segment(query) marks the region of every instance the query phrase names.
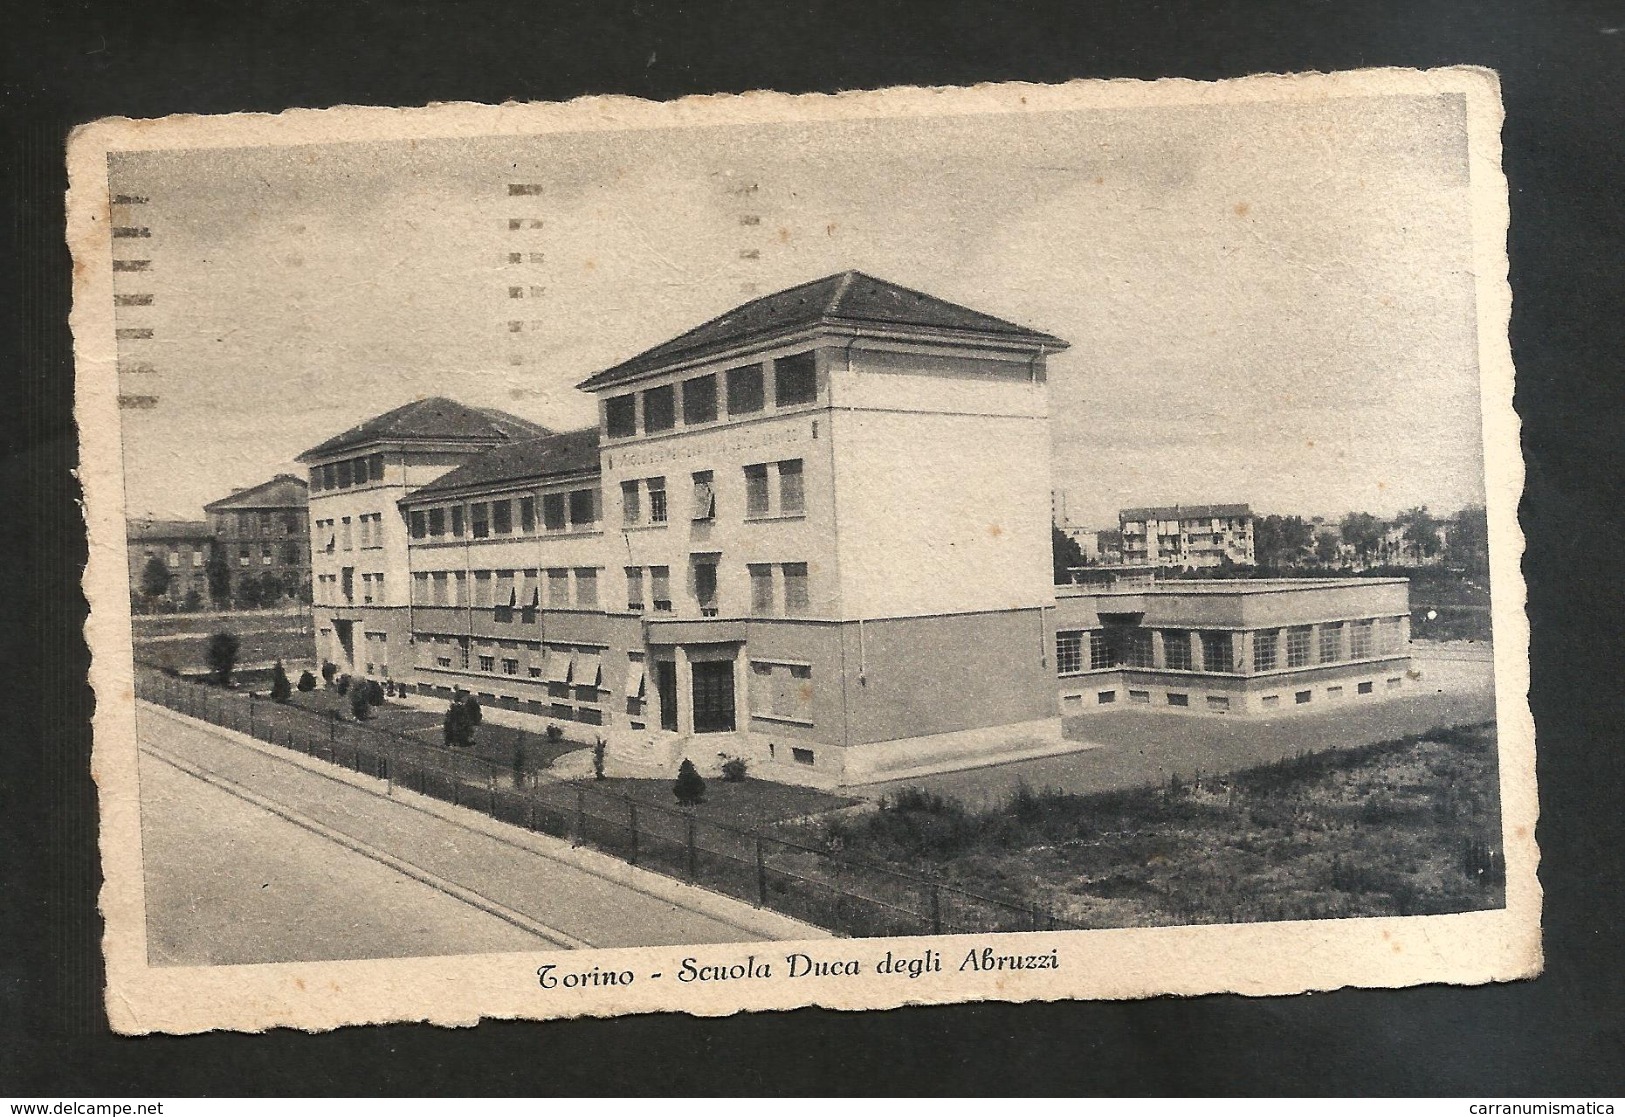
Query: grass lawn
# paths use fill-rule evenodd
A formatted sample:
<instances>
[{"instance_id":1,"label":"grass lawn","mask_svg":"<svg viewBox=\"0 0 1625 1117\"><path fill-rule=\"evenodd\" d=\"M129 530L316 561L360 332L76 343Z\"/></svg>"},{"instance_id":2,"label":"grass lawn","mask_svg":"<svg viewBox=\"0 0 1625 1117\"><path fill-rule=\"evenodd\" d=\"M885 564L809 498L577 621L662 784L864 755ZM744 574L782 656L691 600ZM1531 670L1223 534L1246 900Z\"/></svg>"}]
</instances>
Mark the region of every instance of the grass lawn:
<instances>
[{"instance_id":1,"label":"grass lawn","mask_svg":"<svg viewBox=\"0 0 1625 1117\"><path fill-rule=\"evenodd\" d=\"M706 800L693 810L697 818L750 831L758 830L776 823L817 814L852 805L855 800L812 789L747 778L737 784L718 779L706 780ZM580 781L592 787L668 809L676 809L678 805L673 792L673 781L660 779L609 778L601 781L589 780Z\"/></svg>"},{"instance_id":2,"label":"grass lawn","mask_svg":"<svg viewBox=\"0 0 1625 1117\"><path fill-rule=\"evenodd\" d=\"M926 869L943 880L985 895L1046 908L1065 920L1087 927L1131 927L1198 923L1442 913L1493 908L1504 905L1494 727L1482 725L1281 760L1242 772L1090 796L1020 788L1002 803L980 810L918 788L892 792L877 812L798 825L810 845L838 843L850 857L907 871Z\"/></svg>"},{"instance_id":3,"label":"grass lawn","mask_svg":"<svg viewBox=\"0 0 1625 1117\"><path fill-rule=\"evenodd\" d=\"M282 659L287 662L315 660L314 637L305 620L296 615L270 614L259 616L248 614L243 619L199 621L195 618L187 618L193 624L206 626L199 630L142 631L143 626L137 625L134 638L135 657L139 662L184 671L206 669L208 644L216 632L231 632L240 640L238 662L245 664Z\"/></svg>"}]
</instances>

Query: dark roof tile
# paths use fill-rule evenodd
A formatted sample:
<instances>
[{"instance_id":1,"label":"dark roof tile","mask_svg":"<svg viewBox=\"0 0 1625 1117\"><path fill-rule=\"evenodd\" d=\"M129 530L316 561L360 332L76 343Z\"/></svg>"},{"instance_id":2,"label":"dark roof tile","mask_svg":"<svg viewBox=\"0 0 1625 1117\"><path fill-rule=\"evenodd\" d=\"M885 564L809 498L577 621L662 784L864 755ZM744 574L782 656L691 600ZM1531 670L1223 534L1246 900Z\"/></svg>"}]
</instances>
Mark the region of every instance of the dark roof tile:
<instances>
[{"instance_id":1,"label":"dark roof tile","mask_svg":"<svg viewBox=\"0 0 1625 1117\"><path fill-rule=\"evenodd\" d=\"M479 488L494 488L509 484L541 480L547 477L595 471L599 468L599 429L595 427L518 441L494 447L471 458L455 469L414 491L403 503Z\"/></svg>"},{"instance_id":2,"label":"dark roof tile","mask_svg":"<svg viewBox=\"0 0 1625 1117\"><path fill-rule=\"evenodd\" d=\"M206 512L300 508L308 507L308 483L303 479L290 474L280 474L275 477L258 485L236 491L225 497L203 506Z\"/></svg>"},{"instance_id":3,"label":"dark roof tile","mask_svg":"<svg viewBox=\"0 0 1625 1117\"><path fill-rule=\"evenodd\" d=\"M303 461L380 442L399 441L415 442L441 440L464 441L499 441L518 438L534 438L551 433L545 428L497 409L471 407L443 397L432 397L412 402L372 418L300 454L296 460Z\"/></svg>"}]
</instances>

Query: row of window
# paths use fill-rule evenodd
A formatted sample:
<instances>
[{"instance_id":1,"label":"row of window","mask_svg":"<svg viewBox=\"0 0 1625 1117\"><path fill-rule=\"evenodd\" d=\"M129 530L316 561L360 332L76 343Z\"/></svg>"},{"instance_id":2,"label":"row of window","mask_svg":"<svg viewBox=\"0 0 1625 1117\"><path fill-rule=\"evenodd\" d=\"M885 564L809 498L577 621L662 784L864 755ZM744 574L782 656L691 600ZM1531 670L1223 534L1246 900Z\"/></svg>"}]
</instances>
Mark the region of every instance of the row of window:
<instances>
[{"instance_id":1,"label":"row of window","mask_svg":"<svg viewBox=\"0 0 1625 1117\"><path fill-rule=\"evenodd\" d=\"M599 569L594 567L500 570L417 572L413 575L413 605L424 606L491 608L499 620L509 620L514 609L528 614L543 604L543 586L545 582L545 606L552 609L595 609L599 607ZM527 616L527 623L535 619Z\"/></svg>"},{"instance_id":2,"label":"row of window","mask_svg":"<svg viewBox=\"0 0 1625 1117\"><path fill-rule=\"evenodd\" d=\"M296 535L301 533L304 518L299 512L245 511L233 513L215 513L212 517L214 531L217 535L256 536L271 536Z\"/></svg>"},{"instance_id":3,"label":"row of window","mask_svg":"<svg viewBox=\"0 0 1625 1117\"><path fill-rule=\"evenodd\" d=\"M751 464L743 467L746 518L753 519L799 516L806 512L803 459L789 459L775 462ZM622 481L621 488L623 525L629 527L664 524L670 518L666 477L660 476ZM691 519L698 523L717 518L715 471L705 470L692 473Z\"/></svg>"},{"instance_id":4,"label":"row of window","mask_svg":"<svg viewBox=\"0 0 1625 1117\"><path fill-rule=\"evenodd\" d=\"M314 522L316 548L330 554L340 550L369 549L382 548L384 544L382 513L373 513L353 517L319 519Z\"/></svg>"},{"instance_id":5,"label":"row of window","mask_svg":"<svg viewBox=\"0 0 1625 1117\"><path fill-rule=\"evenodd\" d=\"M341 490L384 480L384 455L380 453L313 467L310 472L310 492Z\"/></svg>"},{"instance_id":6,"label":"row of window","mask_svg":"<svg viewBox=\"0 0 1625 1117\"><path fill-rule=\"evenodd\" d=\"M750 612L752 616L803 616L809 611L810 603L808 577L808 564L799 562L776 564L748 564L747 569L751 586Z\"/></svg>"},{"instance_id":7,"label":"row of window","mask_svg":"<svg viewBox=\"0 0 1625 1117\"><path fill-rule=\"evenodd\" d=\"M314 600L317 604L338 605L356 605L355 571L353 567L344 567L340 573L317 573L314 578ZM385 589L385 576L383 572L371 573L365 572L361 574L360 591L362 604L375 605L389 605Z\"/></svg>"},{"instance_id":8,"label":"row of window","mask_svg":"<svg viewBox=\"0 0 1625 1117\"><path fill-rule=\"evenodd\" d=\"M190 553L190 565L194 568L200 568L204 566L206 559L205 549L200 547L184 552L179 549L172 548L168 551L166 561L169 568L178 570L184 563L183 554ZM154 548L146 548L145 557L149 560L158 556Z\"/></svg>"},{"instance_id":9,"label":"row of window","mask_svg":"<svg viewBox=\"0 0 1625 1117\"><path fill-rule=\"evenodd\" d=\"M1236 632L1198 630L1194 644L1190 629L1152 629L1122 626L1088 631L1057 632L1057 673L1063 675L1121 667L1217 673L1241 673L1246 670ZM1263 673L1284 667L1291 669L1398 654L1403 644L1403 618L1383 618L1322 623L1317 625L1258 630L1252 632L1252 672ZM1154 632L1160 634L1160 661Z\"/></svg>"},{"instance_id":10,"label":"row of window","mask_svg":"<svg viewBox=\"0 0 1625 1117\"><path fill-rule=\"evenodd\" d=\"M302 557L301 549L298 544L289 542L282 545L281 552L281 560L284 565L295 566L300 564ZM274 564L276 555L274 545L270 543L260 543L257 549L260 565L270 566ZM255 548L247 543L238 546L238 566L247 567L252 566L255 555ZM200 555L195 552L193 562L194 566L199 564ZM176 565L172 560L171 565Z\"/></svg>"},{"instance_id":11,"label":"row of window","mask_svg":"<svg viewBox=\"0 0 1625 1117\"><path fill-rule=\"evenodd\" d=\"M537 499L526 496L415 510L409 514L409 528L412 539L470 538L477 539L534 533L537 529ZM550 533L597 530L599 520L597 489L586 488L566 492L543 494L541 498L541 528Z\"/></svg>"},{"instance_id":12,"label":"row of window","mask_svg":"<svg viewBox=\"0 0 1625 1117\"><path fill-rule=\"evenodd\" d=\"M680 400L683 425L694 426L715 422L720 418L759 414L768 409L766 367L760 363L732 368L721 375L721 394L718 374L708 374L683 381L613 397L605 401L606 431L609 437L629 437L639 433L654 434L672 430L676 426ZM817 398L816 358L812 351L772 360L772 407L780 409L811 403Z\"/></svg>"},{"instance_id":13,"label":"row of window","mask_svg":"<svg viewBox=\"0 0 1625 1117\"><path fill-rule=\"evenodd\" d=\"M1232 707L1231 696L1210 694L1204 696L1206 709L1210 712L1228 712ZM1189 708L1191 696L1187 692L1164 692L1164 700L1169 707ZM1129 704L1148 705L1152 702L1152 691L1141 689L1128 689L1126 693ZM1328 701L1338 701L1346 696L1346 688L1342 683L1324 687L1324 695ZM1311 704L1314 696L1313 688L1292 692L1293 703L1297 705ZM1067 713L1081 709L1083 695L1066 695L1063 700L1063 708ZM1096 705L1116 704L1117 690L1103 690L1096 693ZM1356 683L1355 692L1358 697L1375 694L1375 680L1367 680ZM1260 700L1262 708L1278 708L1281 704L1281 694L1262 695ZM1403 684L1401 677L1391 677L1386 680L1386 689L1390 691L1401 689Z\"/></svg>"}]
</instances>

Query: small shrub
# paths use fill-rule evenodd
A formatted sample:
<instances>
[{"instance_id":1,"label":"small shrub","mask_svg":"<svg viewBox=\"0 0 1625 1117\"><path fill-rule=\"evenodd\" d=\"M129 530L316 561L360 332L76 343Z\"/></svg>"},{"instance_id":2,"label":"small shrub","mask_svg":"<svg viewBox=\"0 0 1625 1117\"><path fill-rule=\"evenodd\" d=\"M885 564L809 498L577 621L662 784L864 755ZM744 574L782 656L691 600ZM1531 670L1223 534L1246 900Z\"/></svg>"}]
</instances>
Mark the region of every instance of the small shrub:
<instances>
[{"instance_id":1,"label":"small shrub","mask_svg":"<svg viewBox=\"0 0 1625 1117\"><path fill-rule=\"evenodd\" d=\"M188 591L184 598L182 607L184 611L191 612L196 612L201 610L202 606L202 595L196 589Z\"/></svg>"},{"instance_id":2,"label":"small shrub","mask_svg":"<svg viewBox=\"0 0 1625 1117\"><path fill-rule=\"evenodd\" d=\"M337 677L335 684L335 688L340 695L346 695L349 691L351 687L351 676L348 674L342 674Z\"/></svg>"},{"instance_id":3,"label":"small shrub","mask_svg":"<svg viewBox=\"0 0 1625 1117\"><path fill-rule=\"evenodd\" d=\"M605 739L600 735L594 742L592 759L594 776L595 780L605 780L605 765L607 746Z\"/></svg>"},{"instance_id":4,"label":"small shrub","mask_svg":"<svg viewBox=\"0 0 1625 1117\"><path fill-rule=\"evenodd\" d=\"M333 685L337 669L335 663L324 661L320 669L323 682L329 686Z\"/></svg>"},{"instance_id":5,"label":"small shrub","mask_svg":"<svg viewBox=\"0 0 1625 1117\"><path fill-rule=\"evenodd\" d=\"M298 681L297 686L298 691L307 693L315 690L317 685L316 677L308 670L303 670Z\"/></svg>"},{"instance_id":6,"label":"small shrub","mask_svg":"<svg viewBox=\"0 0 1625 1117\"><path fill-rule=\"evenodd\" d=\"M464 693L453 697L449 703L443 723L443 740L448 747L461 748L473 747L476 727L482 721L482 713L477 699L471 694Z\"/></svg>"},{"instance_id":7,"label":"small shrub","mask_svg":"<svg viewBox=\"0 0 1625 1117\"><path fill-rule=\"evenodd\" d=\"M358 721L364 721L372 716L372 708L370 700L370 688L364 679L349 688L349 705L352 716Z\"/></svg>"},{"instance_id":8,"label":"small shrub","mask_svg":"<svg viewBox=\"0 0 1625 1117\"><path fill-rule=\"evenodd\" d=\"M674 794L680 805L692 806L704 801L706 784L690 759L685 758L681 764L674 785Z\"/></svg>"},{"instance_id":9,"label":"small shrub","mask_svg":"<svg viewBox=\"0 0 1625 1117\"><path fill-rule=\"evenodd\" d=\"M381 684L375 680L369 680L366 684L366 695L368 703L374 707L382 707L385 702L385 693Z\"/></svg>"},{"instance_id":10,"label":"small shrub","mask_svg":"<svg viewBox=\"0 0 1625 1117\"><path fill-rule=\"evenodd\" d=\"M272 700L281 703L286 703L291 698L291 685L283 664L279 657L275 663L270 693Z\"/></svg>"},{"instance_id":11,"label":"small shrub","mask_svg":"<svg viewBox=\"0 0 1625 1117\"><path fill-rule=\"evenodd\" d=\"M730 757L723 762L721 769L725 782L739 783L745 781L748 765L746 759L739 757Z\"/></svg>"},{"instance_id":12,"label":"small shrub","mask_svg":"<svg viewBox=\"0 0 1625 1117\"><path fill-rule=\"evenodd\" d=\"M562 727L556 723L550 723L546 726L545 733L546 737L549 742L555 744L559 743L564 738L564 731Z\"/></svg>"},{"instance_id":13,"label":"small shrub","mask_svg":"<svg viewBox=\"0 0 1625 1117\"><path fill-rule=\"evenodd\" d=\"M240 641L234 634L227 632L220 632L212 635L207 651L207 660L216 683L222 687L229 686L240 649Z\"/></svg>"}]
</instances>

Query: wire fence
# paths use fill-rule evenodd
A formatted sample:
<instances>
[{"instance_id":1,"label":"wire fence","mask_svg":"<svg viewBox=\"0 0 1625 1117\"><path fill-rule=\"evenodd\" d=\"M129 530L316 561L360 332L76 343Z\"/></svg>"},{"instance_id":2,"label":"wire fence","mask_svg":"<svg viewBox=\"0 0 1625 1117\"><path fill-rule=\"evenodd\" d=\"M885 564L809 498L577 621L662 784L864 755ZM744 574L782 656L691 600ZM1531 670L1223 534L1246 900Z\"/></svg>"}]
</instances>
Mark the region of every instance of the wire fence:
<instances>
[{"instance_id":1,"label":"wire fence","mask_svg":"<svg viewBox=\"0 0 1625 1117\"><path fill-rule=\"evenodd\" d=\"M685 809L665 807L594 787L589 781L565 781L396 734L367 724L138 667L136 696L199 720L313 757L452 804L473 808L504 822L587 846L642 868L673 877L850 937L1075 929L1083 927L1042 909L980 895L948 884L839 856L829 851L706 820Z\"/></svg>"}]
</instances>

